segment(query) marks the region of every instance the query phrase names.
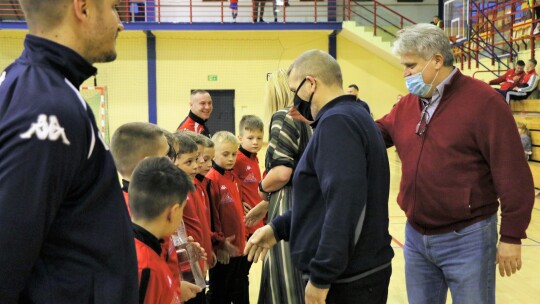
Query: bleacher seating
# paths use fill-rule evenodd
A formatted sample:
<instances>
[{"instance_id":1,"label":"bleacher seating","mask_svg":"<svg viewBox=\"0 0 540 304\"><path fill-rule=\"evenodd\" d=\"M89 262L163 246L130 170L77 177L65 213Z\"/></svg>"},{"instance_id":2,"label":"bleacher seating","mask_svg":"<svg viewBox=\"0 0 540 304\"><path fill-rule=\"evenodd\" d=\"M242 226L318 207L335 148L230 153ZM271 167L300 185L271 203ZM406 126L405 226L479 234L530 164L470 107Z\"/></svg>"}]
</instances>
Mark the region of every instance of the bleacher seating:
<instances>
[{"instance_id":1,"label":"bleacher seating","mask_svg":"<svg viewBox=\"0 0 540 304\"><path fill-rule=\"evenodd\" d=\"M539 112L540 114L540 110L538 110L538 106L534 103L526 103L528 104L522 103L526 100L535 100L540 99L540 78L536 78L536 89L534 89L528 97L524 100L510 100L511 105L512 104L516 104L517 110L514 111L517 111L530 112L534 110L535 112ZM518 104L522 104L521 106Z\"/></svg>"},{"instance_id":2,"label":"bleacher seating","mask_svg":"<svg viewBox=\"0 0 540 304\"><path fill-rule=\"evenodd\" d=\"M532 29L531 22L528 20L526 21L519 22L514 24L513 29L513 40L516 42L515 45L516 46L518 51L520 51L520 47L522 44L526 50L528 47L527 42L527 38L531 37Z\"/></svg>"},{"instance_id":3,"label":"bleacher seating","mask_svg":"<svg viewBox=\"0 0 540 304\"><path fill-rule=\"evenodd\" d=\"M510 106L514 114L515 121L524 123L530 131L532 144L532 155L530 156L529 163L533 177L535 188L540 189L540 99L527 99L527 100L511 102Z\"/></svg>"}]
</instances>

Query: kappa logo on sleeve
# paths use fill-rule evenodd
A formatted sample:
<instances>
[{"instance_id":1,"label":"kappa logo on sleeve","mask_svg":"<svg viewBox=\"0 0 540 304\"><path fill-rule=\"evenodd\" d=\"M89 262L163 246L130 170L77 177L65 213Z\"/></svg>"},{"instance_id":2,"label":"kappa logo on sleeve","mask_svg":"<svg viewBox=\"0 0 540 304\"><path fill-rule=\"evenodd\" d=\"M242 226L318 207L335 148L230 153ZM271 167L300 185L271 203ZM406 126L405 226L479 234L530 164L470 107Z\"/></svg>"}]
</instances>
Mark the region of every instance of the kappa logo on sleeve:
<instances>
[{"instance_id":1,"label":"kappa logo on sleeve","mask_svg":"<svg viewBox=\"0 0 540 304\"><path fill-rule=\"evenodd\" d=\"M6 77L6 72L4 71L0 76L0 85L2 84Z\"/></svg>"},{"instance_id":2,"label":"kappa logo on sleeve","mask_svg":"<svg viewBox=\"0 0 540 304\"><path fill-rule=\"evenodd\" d=\"M29 139L35 134L39 140L57 141L60 137L65 145L70 145L70 141L67 139L64 128L60 126L57 118L55 115L51 115L48 117L44 114L40 114L38 117L37 122L31 124L30 128L24 133L20 135L20 138Z\"/></svg>"}]
</instances>

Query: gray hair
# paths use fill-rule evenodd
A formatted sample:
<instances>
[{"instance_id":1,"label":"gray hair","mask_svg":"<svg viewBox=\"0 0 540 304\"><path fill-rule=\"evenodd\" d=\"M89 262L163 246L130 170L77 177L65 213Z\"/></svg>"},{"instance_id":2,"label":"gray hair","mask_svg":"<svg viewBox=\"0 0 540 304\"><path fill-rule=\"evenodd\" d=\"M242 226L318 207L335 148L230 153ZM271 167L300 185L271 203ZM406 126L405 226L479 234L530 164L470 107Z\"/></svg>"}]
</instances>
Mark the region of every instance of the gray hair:
<instances>
[{"instance_id":1,"label":"gray hair","mask_svg":"<svg viewBox=\"0 0 540 304\"><path fill-rule=\"evenodd\" d=\"M442 29L434 25L425 23L421 23L403 29L398 31L396 40L394 41L393 52L398 55L403 55L409 53L415 54L426 60L428 60L438 53L444 57L443 66L453 66L454 58L452 49L449 38Z\"/></svg>"}]
</instances>

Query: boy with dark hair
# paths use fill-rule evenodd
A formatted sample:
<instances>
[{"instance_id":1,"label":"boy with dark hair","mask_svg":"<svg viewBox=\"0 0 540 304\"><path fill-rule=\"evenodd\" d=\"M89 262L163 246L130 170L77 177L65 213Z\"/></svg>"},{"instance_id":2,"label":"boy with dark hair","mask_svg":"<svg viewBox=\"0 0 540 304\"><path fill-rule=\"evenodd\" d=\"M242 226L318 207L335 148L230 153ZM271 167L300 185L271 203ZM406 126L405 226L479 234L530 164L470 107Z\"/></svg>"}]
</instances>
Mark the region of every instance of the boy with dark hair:
<instances>
[{"instance_id":1,"label":"boy with dark hair","mask_svg":"<svg viewBox=\"0 0 540 304\"><path fill-rule=\"evenodd\" d=\"M218 263L210 270L209 303L249 303L248 273L249 269L246 258L242 254L245 245L246 235L243 219L243 208L236 177L232 171L236 161L238 142L236 137L231 132L219 131L212 137L215 147L214 165L206 176L211 181L210 188L210 201L212 205L212 218L216 234L222 237L215 239L215 247Z\"/></svg>"},{"instance_id":2,"label":"boy with dark hair","mask_svg":"<svg viewBox=\"0 0 540 304\"><path fill-rule=\"evenodd\" d=\"M196 286L180 297L180 286L174 283L174 276L167 264L161 257L161 242L172 234L182 222L183 211L188 192L193 191L193 185L190 180L189 176L174 166L169 159L162 157L153 157L142 160L133 173L132 180L129 186L129 204L132 211L132 222L137 254L139 281L139 302L151 304L160 303L175 303L193 298L200 289Z\"/></svg>"},{"instance_id":3,"label":"boy with dark hair","mask_svg":"<svg viewBox=\"0 0 540 304\"><path fill-rule=\"evenodd\" d=\"M132 174L136 166L144 159L148 157L163 156L167 156L170 160L174 162L176 158L176 153L171 142L174 137L172 133L162 129L156 125L144 122L132 122L120 126L115 132L111 140L111 151L119 172L122 177L122 188L126 204L130 213L129 196L128 192ZM182 289L183 293L188 294L195 286L188 282L184 281L180 282L180 274L178 266L178 261L175 248L169 238L165 238L165 240L162 244L162 259L169 264L170 271L173 275L173 279L174 285L178 286Z\"/></svg>"},{"instance_id":4,"label":"boy with dark hair","mask_svg":"<svg viewBox=\"0 0 540 304\"><path fill-rule=\"evenodd\" d=\"M198 205L199 218L201 223L201 226L205 236L209 236L204 241L204 248L208 254L206 269L208 269L214 266L216 262L216 257L212 250L211 241L212 236L211 217L211 213L210 209L211 207L208 193L208 189L210 181L200 174L205 162L203 155L205 147L209 142L213 145L212 141L207 137L202 134L198 134L192 131L187 130L177 131L177 133L185 134L194 141L197 146L197 156L196 160L197 166L197 173L194 179L192 180L196 188L194 195L196 198Z\"/></svg>"},{"instance_id":5,"label":"boy with dark hair","mask_svg":"<svg viewBox=\"0 0 540 304\"><path fill-rule=\"evenodd\" d=\"M205 250L208 254L209 263L213 263L211 237L211 233L206 214L206 210L207 206L205 202L205 194L199 189L195 188L192 192L188 193L184 215L184 222L187 235L191 235ZM198 135L190 131L177 131L174 135L174 147L177 152L176 156L175 165L184 172L189 175L193 183L198 172L198 166L197 159L199 155L199 149L195 141L194 142L189 134L191 132L194 136ZM206 303L204 292L200 292L194 300L192 300L188 303ZM200 260L200 267L204 274L206 274L207 264L204 260Z\"/></svg>"},{"instance_id":6,"label":"boy with dark hair","mask_svg":"<svg viewBox=\"0 0 540 304\"><path fill-rule=\"evenodd\" d=\"M246 115L241 118L239 125L239 134L238 138L240 142L240 146L238 150L237 159L233 171L242 183L239 182L241 198L244 208L244 215L261 202L259 191L259 184L261 180L261 174L257 154L262 149L264 130L264 125L261 119L254 115ZM248 235L252 235L254 231L263 226L262 219L254 225L246 228Z\"/></svg>"}]
</instances>

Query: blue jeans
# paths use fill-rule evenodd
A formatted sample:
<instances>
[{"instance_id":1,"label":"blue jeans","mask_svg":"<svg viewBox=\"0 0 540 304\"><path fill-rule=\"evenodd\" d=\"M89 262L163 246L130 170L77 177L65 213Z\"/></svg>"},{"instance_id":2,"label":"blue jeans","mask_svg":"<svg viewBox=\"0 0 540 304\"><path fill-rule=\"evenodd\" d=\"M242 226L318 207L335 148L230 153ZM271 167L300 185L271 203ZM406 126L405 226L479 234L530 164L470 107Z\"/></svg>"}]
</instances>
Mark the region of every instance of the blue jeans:
<instances>
[{"instance_id":1,"label":"blue jeans","mask_svg":"<svg viewBox=\"0 0 540 304\"><path fill-rule=\"evenodd\" d=\"M446 303L447 292L449 287L453 303L465 304L470 303L478 304L487 303L495 303L495 281L497 233L497 215L459 230L437 235L422 235L407 223L405 233L406 239L404 249L406 280L408 302L412 304L427 303L431 304Z\"/></svg>"}]
</instances>

